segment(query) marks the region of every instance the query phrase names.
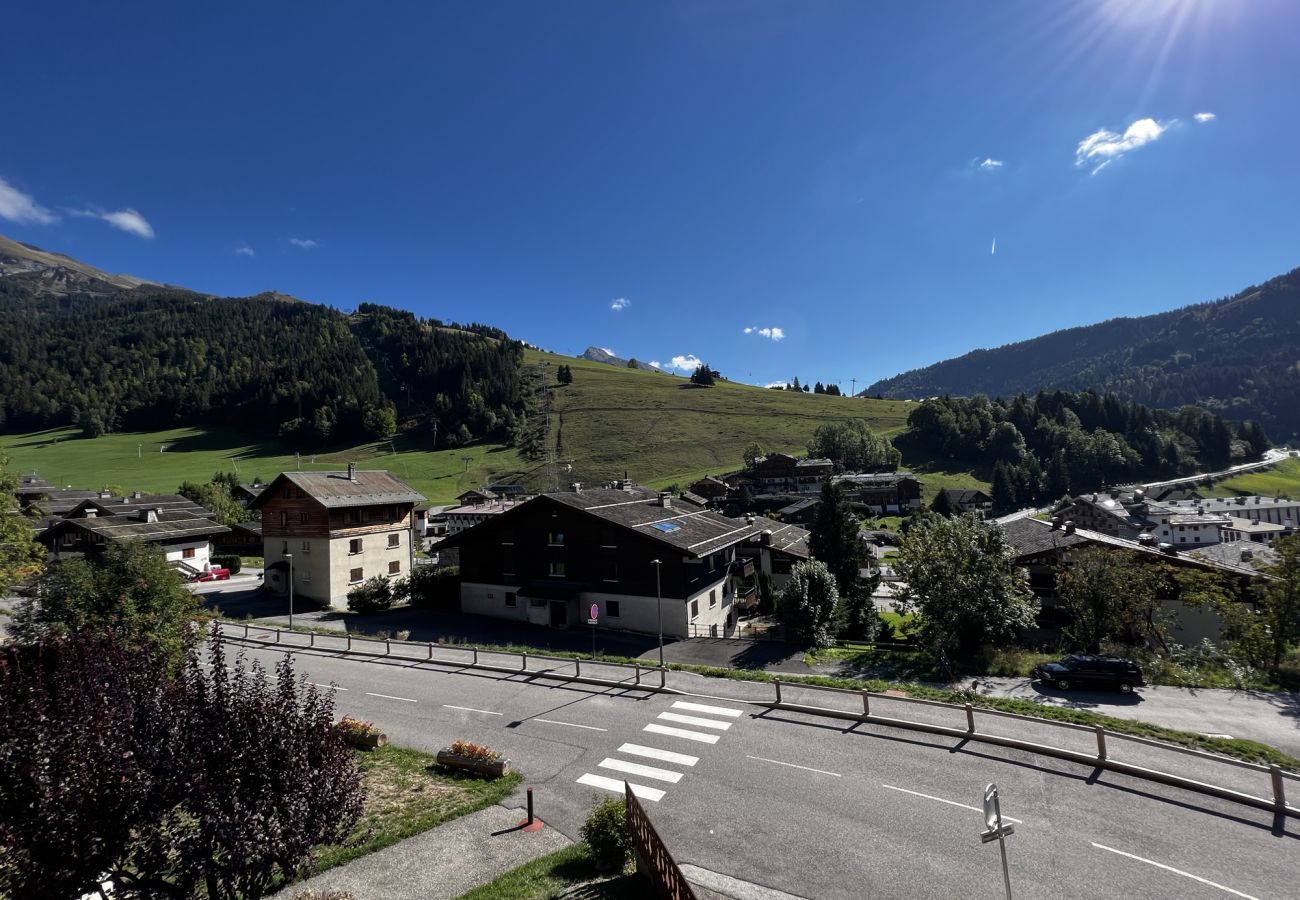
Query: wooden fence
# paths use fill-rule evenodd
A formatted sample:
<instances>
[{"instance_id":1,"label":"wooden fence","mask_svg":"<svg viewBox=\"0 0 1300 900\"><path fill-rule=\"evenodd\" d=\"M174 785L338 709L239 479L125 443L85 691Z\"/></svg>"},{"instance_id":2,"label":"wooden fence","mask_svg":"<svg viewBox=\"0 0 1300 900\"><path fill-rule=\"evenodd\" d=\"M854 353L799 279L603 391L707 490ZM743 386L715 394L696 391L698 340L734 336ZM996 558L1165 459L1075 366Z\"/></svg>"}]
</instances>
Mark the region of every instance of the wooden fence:
<instances>
[{"instance_id":1,"label":"wooden fence","mask_svg":"<svg viewBox=\"0 0 1300 900\"><path fill-rule=\"evenodd\" d=\"M654 885L657 895L664 900L696 900L692 889L654 828L641 805L634 795L629 785L625 782L627 825L632 838L638 869L648 876Z\"/></svg>"}]
</instances>

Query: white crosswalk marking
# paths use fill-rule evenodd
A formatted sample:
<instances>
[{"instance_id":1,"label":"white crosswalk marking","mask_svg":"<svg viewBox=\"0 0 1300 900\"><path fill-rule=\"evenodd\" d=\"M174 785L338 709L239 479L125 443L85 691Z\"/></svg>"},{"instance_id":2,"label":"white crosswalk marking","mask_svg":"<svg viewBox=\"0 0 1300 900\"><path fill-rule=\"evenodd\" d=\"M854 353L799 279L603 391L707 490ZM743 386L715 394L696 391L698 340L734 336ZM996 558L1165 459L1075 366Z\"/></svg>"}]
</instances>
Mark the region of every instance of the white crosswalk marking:
<instances>
[{"instance_id":1,"label":"white crosswalk marking","mask_svg":"<svg viewBox=\"0 0 1300 900\"><path fill-rule=\"evenodd\" d=\"M669 712L659 713L658 718L667 721L724 731L729 729L733 723L720 721L693 716L683 715Z\"/></svg>"},{"instance_id":2,"label":"white crosswalk marking","mask_svg":"<svg viewBox=\"0 0 1300 900\"><path fill-rule=\"evenodd\" d=\"M698 757L688 755L630 743L623 743L616 752L629 755L634 755L680 765L693 766L699 761Z\"/></svg>"},{"instance_id":3,"label":"white crosswalk marking","mask_svg":"<svg viewBox=\"0 0 1300 900\"><path fill-rule=\"evenodd\" d=\"M687 711L720 715L731 717L738 717L742 714L740 710L719 707L683 701L677 701L672 704L674 708L682 709Z\"/></svg>"},{"instance_id":4,"label":"white crosswalk marking","mask_svg":"<svg viewBox=\"0 0 1300 900\"><path fill-rule=\"evenodd\" d=\"M681 773L607 757L598 765L601 767L666 782L677 783L683 777Z\"/></svg>"},{"instance_id":5,"label":"white crosswalk marking","mask_svg":"<svg viewBox=\"0 0 1300 900\"><path fill-rule=\"evenodd\" d=\"M610 791L621 795L624 794L624 782L620 780L591 774L585 774L577 779L577 783ZM632 793L639 798L657 802L664 796L665 791L636 784L629 783Z\"/></svg>"},{"instance_id":6,"label":"white crosswalk marking","mask_svg":"<svg viewBox=\"0 0 1300 900\"><path fill-rule=\"evenodd\" d=\"M704 743L714 744L718 742L720 736L696 732L652 723L645 726L643 730L648 732L672 736Z\"/></svg>"}]
</instances>

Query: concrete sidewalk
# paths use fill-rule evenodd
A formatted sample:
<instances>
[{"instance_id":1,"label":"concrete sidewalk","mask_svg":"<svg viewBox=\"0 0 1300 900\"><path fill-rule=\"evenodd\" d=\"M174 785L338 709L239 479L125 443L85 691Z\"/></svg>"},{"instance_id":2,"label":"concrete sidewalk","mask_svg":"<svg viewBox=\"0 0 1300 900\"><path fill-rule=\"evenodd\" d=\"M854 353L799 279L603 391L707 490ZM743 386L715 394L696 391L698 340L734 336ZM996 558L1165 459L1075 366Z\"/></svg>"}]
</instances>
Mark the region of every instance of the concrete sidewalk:
<instances>
[{"instance_id":1,"label":"concrete sidewalk","mask_svg":"<svg viewBox=\"0 0 1300 900\"><path fill-rule=\"evenodd\" d=\"M347 891L364 900L447 900L458 896L536 858L563 849L574 842L548 825L530 834L515 827L526 818L526 811L497 805L457 819L330 870L276 893L277 900L288 900L303 891Z\"/></svg>"}]
</instances>

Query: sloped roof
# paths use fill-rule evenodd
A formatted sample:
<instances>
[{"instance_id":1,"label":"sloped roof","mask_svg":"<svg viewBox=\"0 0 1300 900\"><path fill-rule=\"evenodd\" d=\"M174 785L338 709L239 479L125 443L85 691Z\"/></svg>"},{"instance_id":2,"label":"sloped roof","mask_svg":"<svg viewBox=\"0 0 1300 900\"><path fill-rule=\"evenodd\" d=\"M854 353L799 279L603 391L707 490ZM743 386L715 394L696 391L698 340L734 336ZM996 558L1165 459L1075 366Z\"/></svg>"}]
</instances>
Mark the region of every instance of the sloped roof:
<instances>
[{"instance_id":1,"label":"sloped roof","mask_svg":"<svg viewBox=\"0 0 1300 900\"><path fill-rule=\"evenodd\" d=\"M810 553L807 542L811 532L796 525L773 523L769 520L759 525L768 524L775 526L770 528L764 527L758 528L760 532L771 531L771 550L783 553L803 559L809 559Z\"/></svg>"},{"instance_id":2,"label":"sloped roof","mask_svg":"<svg viewBox=\"0 0 1300 900\"><path fill-rule=\"evenodd\" d=\"M384 503L417 503L427 499L408 485L385 470L356 470L351 479L347 472L282 472L249 506L257 508L273 495L272 489L282 479L302 489L306 495L328 508L339 508Z\"/></svg>"},{"instance_id":3,"label":"sloped roof","mask_svg":"<svg viewBox=\"0 0 1300 900\"><path fill-rule=\"evenodd\" d=\"M1187 552L1189 556L1194 556L1223 565L1246 567L1257 567L1270 565L1278 561L1279 557L1277 551L1263 544L1249 541L1231 541L1211 545L1201 546Z\"/></svg>"},{"instance_id":4,"label":"sloped roof","mask_svg":"<svg viewBox=\"0 0 1300 900\"><path fill-rule=\"evenodd\" d=\"M1156 547L1086 529L1078 529L1069 534L1062 528L1053 529L1050 523L1027 517L993 526L1002 529L1018 560L1050 551L1088 545L1103 545L1149 556L1176 563L1180 562L1260 578L1262 573L1249 565L1205 557L1195 557L1185 552L1180 546L1177 553L1169 554Z\"/></svg>"},{"instance_id":5,"label":"sloped roof","mask_svg":"<svg viewBox=\"0 0 1300 900\"><path fill-rule=\"evenodd\" d=\"M212 517L212 512L199 504L181 495L175 494L163 495L159 494L122 497L102 498L97 495L81 502L68 512L67 517L75 517L91 509L95 510L98 515L138 517L140 510L161 509L167 512L182 512L201 517Z\"/></svg>"},{"instance_id":6,"label":"sloped roof","mask_svg":"<svg viewBox=\"0 0 1300 900\"><path fill-rule=\"evenodd\" d=\"M157 543L163 543L227 533L232 529L206 518L191 515L185 512L165 512L154 522L143 521L137 517L109 516L86 518L64 519L54 524L42 535L42 539L48 540L70 529L77 529L112 540L134 539Z\"/></svg>"},{"instance_id":7,"label":"sloped roof","mask_svg":"<svg viewBox=\"0 0 1300 900\"><path fill-rule=\"evenodd\" d=\"M778 510L777 514L782 516L795 514L802 511L820 504L820 498L816 497L807 497L796 501Z\"/></svg>"}]
</instances>

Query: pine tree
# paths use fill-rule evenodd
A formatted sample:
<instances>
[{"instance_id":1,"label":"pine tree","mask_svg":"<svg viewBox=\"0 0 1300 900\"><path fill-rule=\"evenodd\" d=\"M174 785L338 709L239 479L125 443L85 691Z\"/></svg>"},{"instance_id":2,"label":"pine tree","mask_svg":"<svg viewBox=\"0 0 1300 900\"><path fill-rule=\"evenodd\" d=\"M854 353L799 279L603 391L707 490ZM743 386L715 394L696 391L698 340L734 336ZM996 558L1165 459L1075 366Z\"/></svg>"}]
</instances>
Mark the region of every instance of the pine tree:
<instances>
[{"instance_id":1,"label":"pine tree","mask_svg":"<svg viewBox=\"0 0 1300 900\"><path fill-rule=\"evenodd\" d=\"M1014 470L1005 462L999 461L994 469L991 490L994 509L1003 512L1014 509L1016 500L1016 481Z\"/></svg>"},{"instance_id":2,"label":"pine tree","mask_svg":"<svg viewBox=\"0 0 1300 900\"><path fill-rule=\"evenodd\" d=\"M813 557L824 563L834 576L841 596L847 596L857 582L861 555L861 543L858 533L858 525L839 489L828 479L823 483L820 498L809 541L809 549Z\"/></svg>"},{"instance_id":3,"label":"pine tree","mask_svg":"<svg viewBox=\"0 0 1300 900\"><path fill-rule=\"evenodd\" d=\"M954 514L955 510L947 489L941 489L936 495L930 507L932 512L946 517Z\"/></svg>"}]
</instances>

